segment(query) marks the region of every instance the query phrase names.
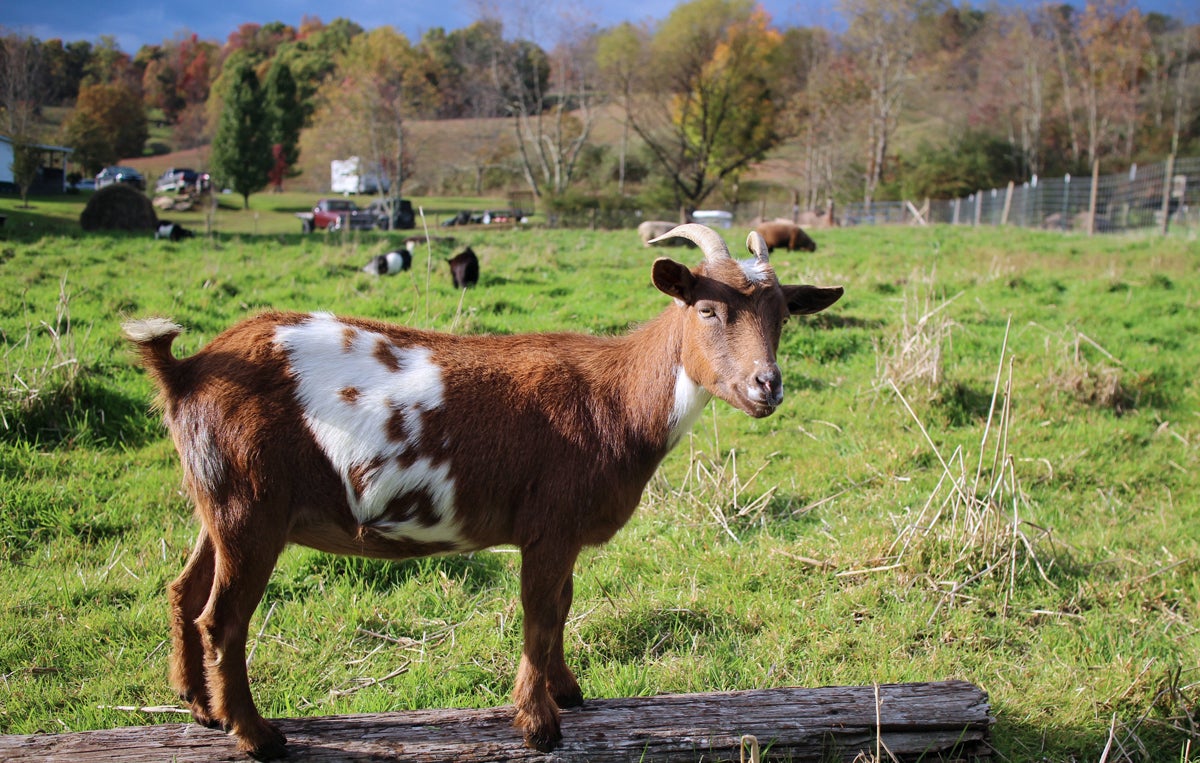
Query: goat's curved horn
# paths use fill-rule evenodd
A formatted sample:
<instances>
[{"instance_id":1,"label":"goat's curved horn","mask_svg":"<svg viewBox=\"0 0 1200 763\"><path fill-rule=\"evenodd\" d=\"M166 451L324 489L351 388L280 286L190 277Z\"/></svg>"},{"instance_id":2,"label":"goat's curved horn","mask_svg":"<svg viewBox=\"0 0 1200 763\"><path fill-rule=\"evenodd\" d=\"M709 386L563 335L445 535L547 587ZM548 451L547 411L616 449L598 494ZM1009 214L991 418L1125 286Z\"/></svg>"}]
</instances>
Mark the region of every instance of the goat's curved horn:
<instances>
[{"instance_id":1,"label":"goat's curved horn","mask_svg":"<svg viewBox=\"0 0 1200 763\"><path fill-rule=\"evenodd\" d=\"M711 263L721 260L732 260L727 245L721 235L711 228L701 224L693 223L685 223L674 228L665 234L651 240L651 244L673 237L685 238L696 244L704 252L705 261Z\"/></svg>"},{"instance_id":2,"label":"goat's curved horn","mask_svg":"<svg viewBox=\"0 0 1200 763\"><path fill-rule=\"evenodd\" d=\"M752 231L748 234L747 241L747 248L755 257L756 262L760 264L767 264L769 261L769 250L766 242L763 236L756 231Z\"/></svg>"}]
</instances>

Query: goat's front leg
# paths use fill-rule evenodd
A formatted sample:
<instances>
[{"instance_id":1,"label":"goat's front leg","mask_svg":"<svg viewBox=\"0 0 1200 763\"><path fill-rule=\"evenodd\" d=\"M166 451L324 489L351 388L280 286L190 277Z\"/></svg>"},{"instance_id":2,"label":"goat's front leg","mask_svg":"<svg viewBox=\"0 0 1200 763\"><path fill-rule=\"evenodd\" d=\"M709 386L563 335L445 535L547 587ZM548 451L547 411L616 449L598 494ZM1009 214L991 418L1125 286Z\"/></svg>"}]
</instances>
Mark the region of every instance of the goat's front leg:
<instances>
[{"instance_id":1,"label":"goat's front leg","mask_svg":"<svg viewBox=\"0 0 1200 763\"><path fill-rule=\"evenodd\" d=\"M516 710L515 725L524 732L526 745L543 752L552 751L562 740L558 707L583 704L577 681L566 666L563 651L563 630L573 591L571 576L578 550L545 543L524 548L522 554L521 586L524 615L524 646L514 691Z\"/></svg>"}]
</instances>

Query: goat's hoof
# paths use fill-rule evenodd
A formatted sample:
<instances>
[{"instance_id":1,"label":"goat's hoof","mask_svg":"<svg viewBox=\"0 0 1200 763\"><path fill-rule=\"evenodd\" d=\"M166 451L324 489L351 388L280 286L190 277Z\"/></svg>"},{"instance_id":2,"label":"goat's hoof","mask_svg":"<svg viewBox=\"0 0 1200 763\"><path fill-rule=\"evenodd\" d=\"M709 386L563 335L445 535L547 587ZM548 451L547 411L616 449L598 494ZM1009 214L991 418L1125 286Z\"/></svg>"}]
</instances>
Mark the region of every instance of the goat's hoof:
<instances>
[{"instance_id":1,"label":"goat's hoof","mask_svg":"<svg viewBox=\"0 0 1200 763\"><path fill-rule=\"evenodd\" d=\"M549 753L556 749L562 741L561 729L556 728L527 733L525 736L525 743L527 747L543 753Z\"/></svg>"},{"instance_id":2,"label":"goat's hoof","mask_svg":"<svg viewBox=\"0 0 1200 763\"><path fill-rule=\"evenodd\" d=\"M214 717L206 707L197 701L187 698L183 699L188 703L190 712L194 722L203 727L212 729L223 728L222 722Z\"/></svg>"},{"instance_id":3,"label":"goat's hoof","mask_svg":"<svg viewBox=\"0 0 1200 763\"><path fill-rule=\"evenodd\" d=\"M279 759L287 756L286 737L278 728L263 720L252 737L248 735L238 734L238 748L256 760L264 761Z\"/></svg>"},{"instance_id":4,"label":"goat's hoof","mask_svg":"<svg viewBox=\"0 0 1200 763\"><path fill-rule=\"evenodd\" d=\"M563 709L580 707L584 705L584 698L580 689L577 687L573 690L555 694L553 696L554 700L558 707Z\"/></svg>"}]
</instances>

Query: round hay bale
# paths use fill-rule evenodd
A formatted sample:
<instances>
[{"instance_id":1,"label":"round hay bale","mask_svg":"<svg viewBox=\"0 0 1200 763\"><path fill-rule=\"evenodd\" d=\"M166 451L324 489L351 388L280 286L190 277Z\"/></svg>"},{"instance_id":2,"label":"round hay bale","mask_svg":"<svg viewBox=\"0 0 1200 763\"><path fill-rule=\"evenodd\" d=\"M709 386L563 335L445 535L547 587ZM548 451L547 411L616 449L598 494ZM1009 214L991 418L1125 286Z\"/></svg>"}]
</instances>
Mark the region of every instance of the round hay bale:
<instances>
[{"instance_id":1,"label":"round hay bale","mask_svg":"<svg viewBox=\"0 0 1200 763\"><path fill-rule=\"evenodd\" d=\"M151 231L157 227L157 215L150 199L133 187L122 183L117 183L105 187L95 192L88 202L80 216L81 227L86 231L115 230L138 231Z\"/></svg>"}]
</instances>

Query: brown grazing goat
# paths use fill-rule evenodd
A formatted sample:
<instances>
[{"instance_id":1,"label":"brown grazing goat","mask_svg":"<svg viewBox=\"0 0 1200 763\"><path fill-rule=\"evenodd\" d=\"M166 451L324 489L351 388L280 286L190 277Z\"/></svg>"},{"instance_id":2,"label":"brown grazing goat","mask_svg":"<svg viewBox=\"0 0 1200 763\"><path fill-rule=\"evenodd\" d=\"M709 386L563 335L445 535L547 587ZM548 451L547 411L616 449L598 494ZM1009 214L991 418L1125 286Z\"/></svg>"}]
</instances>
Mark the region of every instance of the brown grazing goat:
<instances>
[{"instance_id":1,"label":"brown grazing goat","mask_svg":"<svg viewBox=\"0 0 1200 763\"><path fill-rule=\"evenodd\" d=\"M803 250L811 252L816 251L818 245L797 225L790 222L777 220L759 224L756 229L766 242L768 252L780 248L788 250Z\"/></svg>"},{"instance_id":2,"label":"brown grazing goat","mask_svg":"<svg viewBox=\"0 0 1200 763\"><path fill-rule=\"evenodd\" d=\"M285 737L255 708L248 681L245 649L249 623L280 553L291 542L333 553L392 559L472 551L506 543L520 548L524 646L514 687L515 723L531 747L550 752L562 739L558 708L582 705L580 686L563 658L563 628L572 599L572 570L582 546L605 543L629 520L652 473L714 395L754 417L768 416L783 402L783 386L775 354L787 316L820 312L841 297L843 289L779 284L758 234L748 236L754 259L735 262L719 233L691 223L668 233L697 242L706 257L694 270L664 257L653 262L652 282L674 300L657 318L621 337L562 334L459 336L322 313L265 313L231 327L189 358L176 359L170 348L181 327L165 319L132 320L123 326L159 390L158 399L202 527L187 566L169 588L172 638L171 680L199 723L231 729L240 749L262 759L285 755Z\"/></svg>"},{"instance_id":3,"label":"brown grazing goat","mask_svg":"<svg viewBox=\"0 0 1200 763\"><path fill-rule=\"evenodd\" d=\"M448 260L450 268L453 286L458 290L475 286L479 278L479 260L469 245L466 249Z\"/></svg>"}]
</instances>

